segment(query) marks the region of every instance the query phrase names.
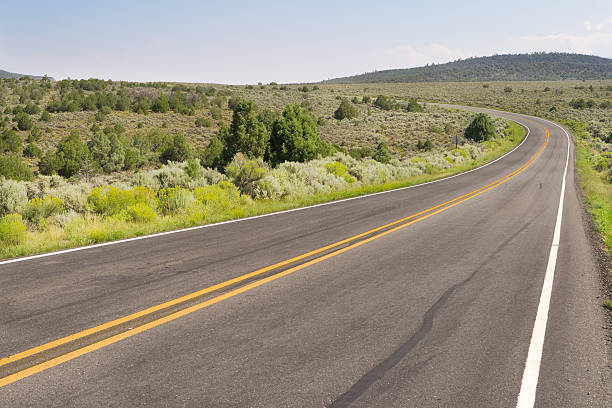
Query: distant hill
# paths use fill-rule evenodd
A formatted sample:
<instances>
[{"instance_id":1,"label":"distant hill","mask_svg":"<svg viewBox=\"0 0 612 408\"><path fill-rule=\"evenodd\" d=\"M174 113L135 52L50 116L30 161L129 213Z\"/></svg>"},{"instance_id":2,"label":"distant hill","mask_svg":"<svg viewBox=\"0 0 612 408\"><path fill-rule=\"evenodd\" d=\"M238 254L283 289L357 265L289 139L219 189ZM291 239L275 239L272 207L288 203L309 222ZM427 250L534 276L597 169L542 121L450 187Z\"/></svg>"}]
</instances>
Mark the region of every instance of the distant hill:
<instances>
[{"instance_id":1,"label":"distant hill","mask_svg":"<svg viewBox=\"0 0 612 408\"><path fill-rule=\"evenodd\" d=\"M353 83L392 83L450 81L505 81L588 79L612 79L612 59L595 56L564 53L534 53L532 54L511 54L472 58L436 65L434 64L418 68L383 70L347 77L328 80L322 83L348 84Z\"/></svg>"},{"instance_id":2,"label":"distant hill","mask_svg":"<svg viewBox=\"0 0 612 408\"><path fill-rule=\"evenodd\" d=\"M22 74L9 72L8 71L0 70L0 79L15 78L20 78L26 76L27 76L34 79L42 79L42 76L38 76Z\"/></svg>"}]
</instances>

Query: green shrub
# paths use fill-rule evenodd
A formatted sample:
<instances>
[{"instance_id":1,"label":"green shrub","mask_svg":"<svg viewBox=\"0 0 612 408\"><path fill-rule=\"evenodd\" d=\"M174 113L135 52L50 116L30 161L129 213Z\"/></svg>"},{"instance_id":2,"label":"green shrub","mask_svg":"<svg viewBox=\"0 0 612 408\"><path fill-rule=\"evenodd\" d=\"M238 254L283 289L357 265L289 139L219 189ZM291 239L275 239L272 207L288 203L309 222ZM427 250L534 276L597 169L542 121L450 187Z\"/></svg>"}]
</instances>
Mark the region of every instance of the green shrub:
<instances>
[{"instance_id":1,"label":"green shrub","mask_svg":"<svg viewBox=\"0 0 612 408\"><path fill-rule=\"evenodd\" d=\"M265 126L268 131L271 131L273 125L275 121L279 119L281 115L278 111L269 109L262 109L257 116L258 120Z\"/></svg>"},{"instance_id":2,"label":"green shrub","mask_svg":"<svg viewBox=\"0 0 612 408\"><path fill-rule=\"evenodd\" d=\"M21 181L30 181L34 179L34 174L30 169L22 160L19 156L12 154L5 156L0 156L0 175L10 179Z\"/></svg>"},{"instance_id":3,"label":"green shrub","mask_svg":"<svg viewBox=\"0 0 612 408\"><path fill-rule=\"evenodd\" d=\"M108 132L97 132L93 134L87 145L92 157L100 166L104 172L109 173L118 171L124 168L125 164L125 142L116 131L110 131Z\"/></svg>"},{"instance_id":4,"label":"green shrub","mask_svg":"<svg viewBox=\"0 0 612 408\"><path fill-rule=\"evenodd\" d=\"M164 188L159 190L158 195L158 205L160 210L165 214L174 214L186 210L194 204L194 196L190 191L180 187L173 187L171 188Z\"/></svg>"},{"instance_id":5,"label":"green shrub","mask_svg":"<svg viewBox=\"0 0 612 408\"><path fill-rule=\"evenodd\" d=\"M221 161L226 164L230 162L238 152L242 153L246 156L251 158L264 156L269 144L270 135L264 124L260 122L255 113L256 107L253 101L245 100L240 100L233 111L232 122L229 128L221 128L220 134L224 147L221 156Z\"/></svg>"},{"instance_id":6,"label":"green shrub","mask_svg":"<svg viewBox=\"0 0 612 408\"><path fill-rule=\"evenodd\" d=\"M379 95L373 104L374 106L379 108L383 110L390 110L397 109L399 108L399 104L388 97L384 95Z\"/></svg>"},{"instance_id":7,"label":"green shrub","mask_svg":"<svg viewBox=\"0 0 612 408\"><path fill-rule=\"evenodd\" d=\"M276 120L273 125L270 137L270 147L268 160L274 165L287 161L293 161L302 162L314 159L320 156L324 156L330 154L331 150L329 146L320 139L314 120L310 114L306 113L297 105L288 105L284 110L280 119Z\"/></svg>"},{"instance_id":8,"label":"green shrub","mask_svg":"<svg viewBox=\"0 0 612 408\"><path fill-rule=\"evenodd\" d=\"M218 209L225 209L225 210L234 208L240 205L241 201L241 197L239 189L233 184L227 181L222 181L217 184L201 187L194 189L193 194L197 201L204 205Z\"/></svg>"},{"instance_id":9,"label":"green shrub","mask_svg":"<svg viewBox=\"0 0 612 408\"><path fill-rule=\"evenodd\" d=\"M186 165L184 170L187 175L188 175L190 179L194 180L199 178L200 176L200 172L201 168L200 164L199 159L189 159Z\"/></svg>"},{"instance_id":10,"label":"green shrub","mask_svg":"<svg viewBox=\"0 0 612 408\"><path fill-rule=\"evenodd\" d=\"M191 149L185 137L182 133L176 133L172 138L170 143L166 147L163 151L160 157L163 163L167 163L169 161L173 161L178 162L188 160L191 156Z\"/></svg>"},{"instance_id":11,"label":"green shrub","mask_svg":"<svg viewBox=\"0 0 612 408\"><path fill-rule=\"evenodd\" d=\"M102 111L99 111L94 114L94 121L97 122L102 122L105 120L106 116Z\"/></svg>"},{"instance_id":12,"label":"green shrub","mask_svg":"<svg viewBox=\"0 0 612 408\"><path fill-rule=\"evenodd\" d=\"M221 95L218 94L212 101L211 103L221 109L223 109L227 103L227 101L225 97Z\"/></svg>"},{"instance_id":13,"label":"green shrub","mask_svg":"<svg viewBox=\"0 0 612 408\"><path fill-rule=\"evenodd\" d=\"M464 135L467 139L472 140L476 142L480 142L489 140L495 137L496 133L495 127L489 118L485 113L478 113L468 127L466 129Z\"/></svg>"},{"instance_id":14,"label":"green shrub","mask_svg":"<svg viewBox=\"0 0 612 408\"><path fill-rule=\"evenodd\" d=\"M94 188L88 197L88 205L92 211L99 214L110 215L117 214L133 202L133 198L129 191L120 189L111 185Z\"/></svg>"},{"instance_id":15,"label":"green shrub","mask_svg":"<svg viewBox=\"0 0 612 408\"><path fill-rule=\"evenodd\" d=\"M128 170L132 170L137 169L145 163L145 159L141 153L137 148L133 147L127 147L125 149L123 169Z\"/></svg>"},{"instance_id":16,"label":"green shrub","mask_svg":"<svg viewBox=\"0 0 612 408\"><path fill-rule=\"evenodd\" d=\"M383 141L378 143L376 151L373 156L373 159L379 162L384 164L389 163L392 158L392 156L387 145Z\"/></svg>"},{"instance_id":17,"label":"green shrub","mask_svg":"<svg viewBox=\"0 0 612 408\"><path fill-rule=\"evenodd\" d=\"M418 141L416 146L418 150L423 150L427 151L432 150L433 146L433 143L431 142L432 141L428 139L424 142L420 140Z\"/></svg>"},{"instance_id":18,"label":"green shrub","mask_svg":"<svg viewBox=\"0 0 612 408\"><path fill-rule=\"evenodd\" d=\"M10 129L5 129L0 136L0 153L9 152L20 153L22 148L22 139L14 130Z\"/></svg>"},{"instance_id":19,"label":"green shrub","mask_svg":"<svg viewBox=\"0 0 612 408\"><path fill-rule=\"evenodd\" d=\"M152 104L150 109L154 112L159 113L165 113L169 111L170 107L168 99L164 93L160 93L159 95Z\"/></svg>"},{"instance_id":20,"label":"green shrub","mask_svg":"<svg viewBox=\"0 0 612 408\"><path fill-rule=\"evenodd\" d=\"M355 180L355 178L351 176L348 172L346 165L338 161L334 161L326 164L324 166L327 171L337 177L343 178L347 183L353 183Z\"/></svg>"},{"instance_id":21,"label":"green shrub","mask_svg":"<svg viewBox=\"0 0 612 408\"><path fill-rule=\"evenodd\" d=\"M198 127L204 127L208 128L212 126L212 122L208 119L206 118L200 117L195 119L195 126Z\"/></svg>"},{"instance_id":22,"label":"green shrub","mask_svg":"<svg viewBox=\"0 0 612 408\"><path fill-rule=\"evenodd\" d=\"M49 175L55 173L68 178L76 174L83 166L91 156L87 147L80 139L78 131L72 131L69 136L65 137L59 142L56 152L48 151L39 163L39 168L41 173Z\"/></svg>"},{"instance_id":23,"label":"green shrub","mask_svg":"<svg viewBox=\"0 0 612 408\"><path fill-rule=\"evenodd\" d=\"M413 112L417 113L424 112L424 109L418 102L415 98L411 98L407 106L406 110L409 112Z\"/></svg>"},{"instance_id":24,"label":"green shrub","mask_svg":"<svg viewBox=\"0 0 612 408\"><path fill-rule=\"evenodd\" d=\"M27 194L27 190L25 184L12 180L8 180L0 176L0 216L2 216L11 213L16 213L21 211L28 201Z\"/></svg>"},{"instance_id":25,"label":"green shrub","mask_svg":"<svg viewBox=\"0 0 612 408\"><path fill-rule=\"evenodd\" d=\"M42 155L42 150L34 143L29 143L24 149L22 154L26 157L33 158L35 157L40 158Z\"/></svg>"},{"instance_id":26,"label":"green shrub","mask_svg":"<svg viewBox=\"0 0 612 408\"><path fill-rule=\"evenodd\" d=\"M43 113L41 115L41 121L45 122L49 122L51 120L51 116L48 111L43 111Z\"/></svg>"},{"instance_id":27,"label":"green shrub","mask_svg":"<svg viewBox=\"0 0 612 408\"><path fill-rule=\"evenodd\" d=\"M210 113L212 118L216 120L218 120L222 119L223 115L222 113L222 109L217 106L211 106L210 109Z\"/></svg>"},{"instance_id":28,"label":"green shrub","mask_svg":"<svg viewBox=\"0 0 612 408\"><path fill-rule=\"evenodd\" d=\"M338 108L334 113L334 118L339 120L356 118L358 116L358 112L356 108L345 98L343 98Z\"/></svg>"},{"instance_id":29,"label":"green shrub","mask_svg":"<svg viewBox=\"0 0 612 408\"><path fill-rule=\"evenodd\" d=\"M29 130L32 128L33 124L32 120L28 114L24 112L20 112L15 115L14 119L17 124L18 129L24 131Z\"/></svg>"},{"instance_id":30,"label":"green shrub","mask_svg":"<svg viewBox=\"0 0 612 408\"><path fill-rule=\"evenodd\" d=\"M597 171L603 171L608 169L609 164L609 160L607 157L601 156L597 156L594 161L593 168Z\"/></svg>"},{"instance_id":31,"label":"green shrub","mask_svg":"<svg viewBox=\"0 0 612 408\"><path fill-rule=\"evenodd\" d=\"M10 214L6 215L0 219L0 242L11 245L16 245L24 241L26 228L22 220L21 215L17 214Z\"/></svg>"},{"instance_id":32,"label":"green shrub","mask_svg":"<svg viewBox=\"0 0 612 408\"><path fill-rule=\"evenodd\" d=\"M42 156L38 163L38 167L41 174L45 175L49 175L56 174L60 167L60 163L58 159L55 151L49 150Z\"/></svg>"},{"instance_id":33,"label":"green shrub","mask_svg":"<svg viewBox=\"0 0 612 408\"><path fill-rule=\"evenodd\" d=\"M180 163L170 162L170 163L148 173L150 175L156 180L153 185L146 185L157 189L181 186L184 187L188 184L189 178L183 167Z\"/></svg>"},{"instance_id":34,"label":"green shrub","mask_svg":"<svg viewBox=\"0 0 612 408\"><path fill-rule=\"evenodd\" d=\"M244 194L253 195L256 183L265 176L269 169L265 162L261 158L255 159L248 159L242 153L238 153L226 168L226 175L231 178L233 182L240 190Z\"/></svg>"},{"instance_id":35,"label":"green shrub","mask_svg":"<svg viewBox=\"0 0 612 408\"><path fill-rule=\"evenodd\" d=\"M81 213L85 212L87 204L87 198L92 189L91 185L83 182L75 183L62 182L62 183L43 192L39 195L51 195L55 196L61 200L65 209L69 211L77 212ZM39 176L39 184L43 177L49 177L47 176ZM60 176L51 176L55 178Z\"/></svg>"},{"instance_id":36,"label":"green shrub","mask_svg":"<svg viewBox=\"0 0 612 408\"><path fill-rule=\"evenodd\" d=\"M205 167L216 168L221 166L220 158L223 150L223 142L217 136L213 136L210 140L206 148L205 148L198 153L200 160L201 165Z\"/></svg>"},{"instance_id":37,"label":"green shrub","mask_svg":"<svg viewBox=\"0 0 612 408\"><path fill-rule=\"evenodd\" d=\"M126 210L127 219L131 221L141 223L145 223L150 222L156 219L157 215L154 209L148 205L141 202L136 204L128 206Z\"/></svg>"},{"instance_id":38,"label":"green shrub","mask_svg":"<svg viewBox=\"0 0 612 408\"><path fill-rule=\"evenodd\" d=\"M154 190L150 188L138 186L128 190L121 189L111 185L94 188L87 198L88 205L91 211L99 214L108 215L115 215L128 208L129 206L141 203L154 207L156 202L156 196Z\"/></svg>"},{"instance_id":39,"label":"green shrub","mask_svg":"<svg viewBox=\"0 0 612 408\"><path fill-rule=\"evenodd\" d=\"M40 220L64 212L65 208L62 201L58 198L54 196L46 196L43 198L34 198L29 201L24 208L23 215L25 219L34 224L38 224Z\"/></svg>"},{"instance_id":40,"label":"green shrub","mask_svg":"<svg viewBox=\"0 0 612 408\"><path fill-rule=\"evenodd\" d=\"M355 148L353 149L349 152L350 156L358 160L369 157L372 157L372 152L370 148L366 147L361 147L363 148Z\"/></svg>"},{"instance_id":41,"label":"green shrub","mask_svg":"<svg viewBox=\"0 0 612 408\"><path fill-rule=\"evenodd\" d=\"M29 143L40 140L41 139L42 133L39 128L35 127L33 127L30 132L30 133L27 138L28 143Z\"/></svg>"}]
</instances>

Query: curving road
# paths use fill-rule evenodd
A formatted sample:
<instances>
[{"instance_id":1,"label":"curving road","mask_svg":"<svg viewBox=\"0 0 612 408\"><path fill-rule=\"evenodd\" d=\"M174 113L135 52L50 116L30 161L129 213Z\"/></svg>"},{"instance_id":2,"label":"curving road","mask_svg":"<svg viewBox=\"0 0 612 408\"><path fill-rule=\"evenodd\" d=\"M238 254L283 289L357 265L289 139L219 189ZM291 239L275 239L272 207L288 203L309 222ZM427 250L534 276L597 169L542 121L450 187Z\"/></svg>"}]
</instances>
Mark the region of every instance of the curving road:
<instances>
[{"instance_id":1,"label":"curving road","mask_svg":"<svg viewBox=\"0 0 612 408\"><path fill-rule=\"evenodd\" d=\"M0 263L0 407L44 406L345 407L517 407L612 407L611 375L597 269L586 232L574 175L573 149L564 130L551 122L508 113L491 112L528 126L529 136L515 151L480 169L434 183L294 211L51 255ZM561 191L568 162L565 190Z\"/></svg>"}]
</instances>

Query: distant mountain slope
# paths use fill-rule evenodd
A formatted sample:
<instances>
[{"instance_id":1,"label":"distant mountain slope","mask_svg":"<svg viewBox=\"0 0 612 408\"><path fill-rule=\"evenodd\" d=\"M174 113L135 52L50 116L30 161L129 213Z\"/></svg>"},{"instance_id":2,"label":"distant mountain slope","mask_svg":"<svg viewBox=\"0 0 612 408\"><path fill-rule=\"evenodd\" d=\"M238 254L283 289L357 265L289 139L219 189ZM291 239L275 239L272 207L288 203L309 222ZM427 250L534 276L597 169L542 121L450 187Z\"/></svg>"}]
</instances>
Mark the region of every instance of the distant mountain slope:
<instances>
[{"instance_id":1,"label":"distant mountain slope","mask_svg":"<svg viewBox=\"0 0 612 408\"><path fill-rule=\"evenodd\" d=\"M36 76L23 74L8 72L9 71L0 70L0 79L15 78L20 78L24 76L29 76L30 78L37 79L42 79L42 76Z\"/></svg>"},{"instance_id":2,"label":"distant mountain slope","mask_svg":"<svg viewBox=\"0 0 612 408\"><path fill-rule=\"evenodd\" d=\"M533 54L497 55L486 57L471 58L443 64L406 69L397 69L372 72L354 76L328 80L323 83L388 83L448 81L545 80L586 79L612 79L612 59L587 55L563 53L535 53Z\"/></svg>"}]
</instances>

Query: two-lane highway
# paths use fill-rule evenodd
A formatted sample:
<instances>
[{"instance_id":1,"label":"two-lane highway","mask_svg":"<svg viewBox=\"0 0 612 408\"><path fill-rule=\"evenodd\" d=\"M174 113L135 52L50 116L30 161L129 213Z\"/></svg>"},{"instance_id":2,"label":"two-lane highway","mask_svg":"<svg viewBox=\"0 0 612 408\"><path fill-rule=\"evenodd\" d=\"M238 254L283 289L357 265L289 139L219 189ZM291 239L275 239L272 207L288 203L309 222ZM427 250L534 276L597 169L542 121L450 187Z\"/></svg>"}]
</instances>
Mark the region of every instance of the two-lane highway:
<instances>
[{"instance_id":1,"label":"two-lane highway","mask_svg":"<svg viewBox=\"0 0 612 408\"><path fill-rule=\"evenodd\" d=\"M515 406L520 392L523 406L535 406L608 407L612 405L612 390L599 293L598 273L583 224L572 159L573 149L563 128L544 120L496 112L527 126L530 136L512 153L475 171L425 185L266 216L0 264L0 406L246 406L250 407L381 406ZM553 275L550 270L551 251L555 253Z\"/></svg>"}]
</instances>

